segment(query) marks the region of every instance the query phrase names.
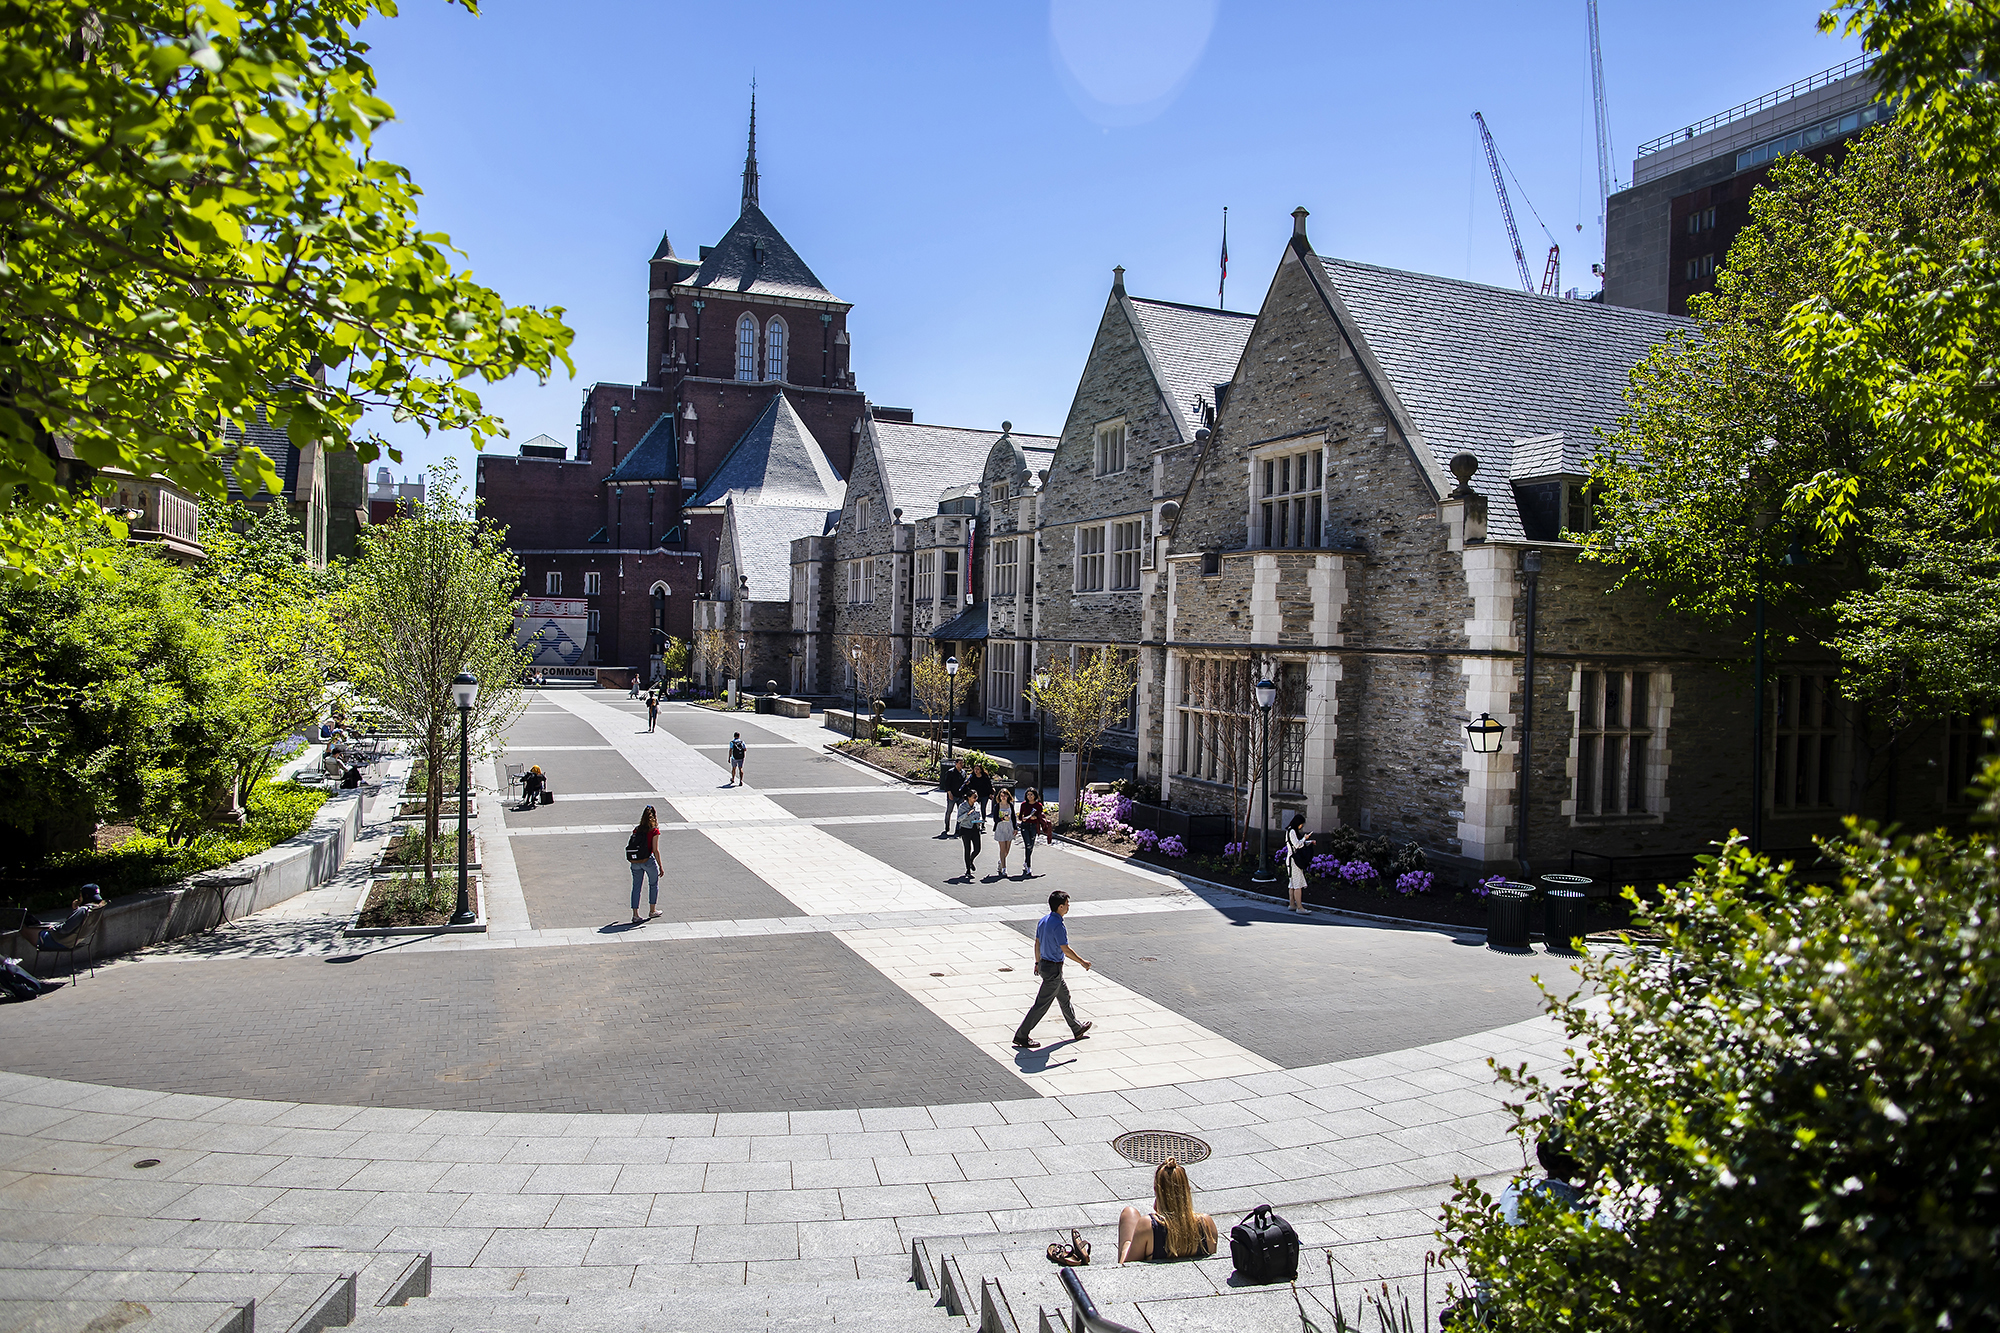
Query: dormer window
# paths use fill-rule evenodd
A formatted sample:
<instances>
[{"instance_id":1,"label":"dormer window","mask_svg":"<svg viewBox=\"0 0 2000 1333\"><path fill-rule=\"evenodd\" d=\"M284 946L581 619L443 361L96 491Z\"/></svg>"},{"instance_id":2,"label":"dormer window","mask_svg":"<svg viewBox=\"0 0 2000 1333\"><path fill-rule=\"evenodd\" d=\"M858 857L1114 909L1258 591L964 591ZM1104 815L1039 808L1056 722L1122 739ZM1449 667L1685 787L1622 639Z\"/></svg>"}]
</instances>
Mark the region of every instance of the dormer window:
<instances>
[{"instance_id":1,"label":"dormer window","mask_svg":"<svg viewBox=\"0 0 2000 1333\"><path fill-rule=\"evenodd\" d=\"M739 319L737 325L736 379L740 381L754 381L757 377L758 323L752 315L745 313Z\"/></svg>"},{"instance_id":2,"label":"dormer window","mask_svg":"<svg viewBox=\"0 0 2000 1333\"><path fill-rule=\"evenodd\" d=\"M993 482L991 499L994 504L1005 503L1010 497L1010 482L1004 479Z\"/></svg>"}]
</instances>

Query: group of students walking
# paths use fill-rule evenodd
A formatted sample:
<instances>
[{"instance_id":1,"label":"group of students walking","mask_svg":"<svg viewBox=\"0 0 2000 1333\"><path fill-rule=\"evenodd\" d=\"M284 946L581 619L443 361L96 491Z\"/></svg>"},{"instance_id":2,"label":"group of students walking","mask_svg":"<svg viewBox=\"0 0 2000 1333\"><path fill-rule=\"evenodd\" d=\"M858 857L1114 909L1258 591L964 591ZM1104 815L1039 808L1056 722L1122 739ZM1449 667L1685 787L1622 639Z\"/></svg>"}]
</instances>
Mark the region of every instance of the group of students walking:
<instances>
[{"instance_id":1,"label":"group of students walking","mask_svg":"<svg viewBox=\"0 0 2000 1333\"><path fill-rule=\"evenodd\" d=\"M996 786L982 764L975 764L968 773L962 761L956 761L941 774L940 785L948 797L942 838L956 832L964 847L965 876L969 881L976 873L976 863L989 822L998 851L996 877L1007 878L1012 846L1017 839L1024 843L1021 878L1032 878L1032 851L1037 837L1052 840L1053 826L1040 790L1030 786L1016 802L1011 786Z\"/></svg>"}]
</instances>

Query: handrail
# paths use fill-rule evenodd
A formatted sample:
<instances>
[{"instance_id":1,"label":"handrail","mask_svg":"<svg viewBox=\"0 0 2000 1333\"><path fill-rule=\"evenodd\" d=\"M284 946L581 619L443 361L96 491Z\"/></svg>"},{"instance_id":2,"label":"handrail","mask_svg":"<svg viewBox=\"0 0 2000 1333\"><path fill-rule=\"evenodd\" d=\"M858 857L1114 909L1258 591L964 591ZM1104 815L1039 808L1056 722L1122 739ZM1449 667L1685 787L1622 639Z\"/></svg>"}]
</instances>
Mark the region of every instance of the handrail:
<instances>
[{"instance_id":1,"label":"handrail","mask_svg":"<svg viewBox=\"0 0 2000 1333\"><path fill-rule=\"evenodd\" d=\"M1100 1316L1094 1301L1085 1289L1074 1268L1065 1267L1060 1276L1072 1299L1075 1316L1073 1333L1140 1333L1140 1331L1122 1323Z\"/></svg>"},{"instance_id":2,"label":"handrail","mask_svg":"<svg viewBox=\"0 0 2000 1333\"><path fill-rule=\"evenodd\" d=\"M1753 100L1642 144L1636 150L1635 157L1645 157L1696 137L1797 97L1864 71L1874 63L1877 53L1869 52L1836 66L1800 80Z\"/></svg>"}]
</instances>

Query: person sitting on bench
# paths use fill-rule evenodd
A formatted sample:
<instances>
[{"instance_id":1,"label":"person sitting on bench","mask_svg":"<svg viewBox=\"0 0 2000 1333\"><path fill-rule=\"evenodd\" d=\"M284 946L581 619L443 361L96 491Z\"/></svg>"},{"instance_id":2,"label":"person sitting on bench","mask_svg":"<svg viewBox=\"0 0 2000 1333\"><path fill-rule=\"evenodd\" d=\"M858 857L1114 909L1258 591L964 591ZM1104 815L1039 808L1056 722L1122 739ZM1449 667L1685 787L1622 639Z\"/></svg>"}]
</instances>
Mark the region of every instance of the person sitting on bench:
<instances>
[{"instance_id":1,"label":"person sitting on bench","mask_svg":"<svg viewBox=\"0 0 2000 1333\"><path fill-rule=\"evenodd\" d=\"M540 795L547 785L547 779L537 764L530 768L522 778L523 800L522 809L531 808L539 802Z\"/></svg>"}]
</instances>

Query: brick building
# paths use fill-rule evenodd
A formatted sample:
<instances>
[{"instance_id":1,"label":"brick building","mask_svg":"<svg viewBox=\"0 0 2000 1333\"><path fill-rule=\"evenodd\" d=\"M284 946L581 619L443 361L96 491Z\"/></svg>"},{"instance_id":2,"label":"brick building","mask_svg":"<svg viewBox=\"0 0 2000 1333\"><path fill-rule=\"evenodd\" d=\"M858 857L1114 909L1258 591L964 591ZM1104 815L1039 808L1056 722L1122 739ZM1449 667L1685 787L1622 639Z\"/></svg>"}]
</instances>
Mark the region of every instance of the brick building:
<instances>
[{"instance_id":1,"label":"brick building","mask_svg":"<svg viewBox=\"0 0 2000 1333\"><path fill-rule=\"evenodd\" d=\"M652 672L664 637L688 638L695 628L695 602L715 593L726 509L761 504L766 494L783 509L799 507L791 476L767 487L751 466L758 457L782 463L796 453L769 449L771 433L802 433L820 462L823 486L838 488L852 462L865 404L849 367L846 317L851 305L832 295L761 210L753 103L739 217L718 243L686 260L664 234L647 264L648 328L641 382L598 382L585 392L572 458L561 446L480 458L476 486L487 516L506 525L531 596L584 600L588 627L583 644L548 649L546 667L618 666Z\"/></svg>"},{"instance_id":2,"label":"brick building","mask_svg":"<svg viewBox=\"0 0 2000 1333\"><path fill-rule=\"evenodd\" d=\"M1634 160L1631 186L1611 196L1607 203L1604 301L1619 305L1685 315L1689 295L1713 290L1714 278L1738 232L1749 223L1749 200L1778 157L1799 152L1821 162L1842 152L1853 136L1889 118L1891 111L1868 69L1875 57L1869 53L1640 145Z\"/></svg>"}]
</instances>

